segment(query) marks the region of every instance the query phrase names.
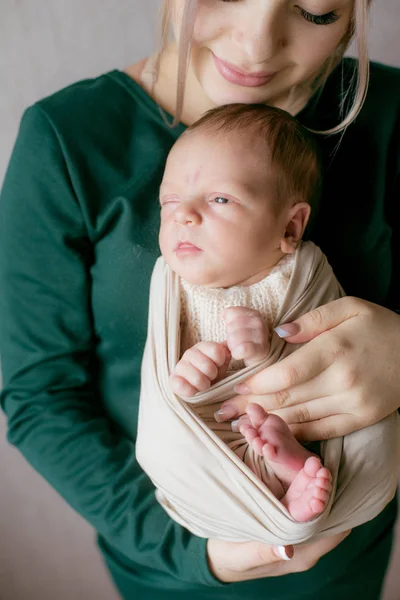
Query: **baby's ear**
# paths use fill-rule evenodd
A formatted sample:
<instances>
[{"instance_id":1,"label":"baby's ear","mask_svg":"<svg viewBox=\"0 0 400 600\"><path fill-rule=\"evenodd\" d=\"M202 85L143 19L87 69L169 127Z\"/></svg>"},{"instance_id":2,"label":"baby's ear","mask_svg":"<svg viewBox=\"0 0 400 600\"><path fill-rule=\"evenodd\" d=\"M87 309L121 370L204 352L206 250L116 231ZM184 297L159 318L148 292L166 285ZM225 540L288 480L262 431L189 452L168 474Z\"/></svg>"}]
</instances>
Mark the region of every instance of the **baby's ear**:
<instances>
[{"instance_id":1,"label":"baby's ear","mask_svg":"<svg viewBox=\"0 0 400 600\"><path fill-rule=\"evenodd\" d=\"M285 233L281 240L281 250L285 253L294 253L301 239L310 216L311 208L309 204L304 202L298 202L288 211Z\"/></svg>"}]
</instances>

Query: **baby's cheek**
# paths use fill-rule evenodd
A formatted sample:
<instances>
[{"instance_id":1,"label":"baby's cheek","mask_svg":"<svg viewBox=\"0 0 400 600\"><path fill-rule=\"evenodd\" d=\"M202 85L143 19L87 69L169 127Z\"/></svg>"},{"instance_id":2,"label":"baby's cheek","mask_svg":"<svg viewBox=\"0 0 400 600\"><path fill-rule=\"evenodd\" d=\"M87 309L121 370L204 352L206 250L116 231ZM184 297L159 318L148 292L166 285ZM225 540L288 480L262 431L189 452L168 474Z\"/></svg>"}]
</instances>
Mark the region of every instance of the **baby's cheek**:
<instances>
[{"instance_id":1,"label":"baby's cheek","mask_svg":"<svg viewBox=\"0 0 400 600\"><path fill-rule=\"evenodd\" d=\"M159 241L160 249L165 259L171 252L171 248L173 243L173 239L171 234L170 229L167 224L162 222L161 225L159 235Z\"/></svg>"}]
</instances>

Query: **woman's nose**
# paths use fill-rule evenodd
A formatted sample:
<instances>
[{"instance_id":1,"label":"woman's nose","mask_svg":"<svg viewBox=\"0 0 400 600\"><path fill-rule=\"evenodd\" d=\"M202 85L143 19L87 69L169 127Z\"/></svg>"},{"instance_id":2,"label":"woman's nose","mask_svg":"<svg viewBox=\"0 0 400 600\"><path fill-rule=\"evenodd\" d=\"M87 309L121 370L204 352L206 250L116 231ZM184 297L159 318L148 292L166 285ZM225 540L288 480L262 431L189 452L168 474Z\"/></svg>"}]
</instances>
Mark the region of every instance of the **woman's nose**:
<instances>
[{"instance_id":1,"label":"woman's nose","mask_svg":"<svg viewBox=\"0 0 400 600\"><path fill-rule=\"evenodd\" d=\"M176 209L174 216L174 222L179 225L191 226L200 224L201 220L201 216L198 211L194 210L193 208L180 206L180 207Z\"/></svg>"},{"instance_id":2,"label":"woman's nose","mask_svg":"<svg viewBox=\"0 0 400 600\"><path fill-rule=\"evenodd\" d=\"M238 45L252 64L258 64L265 63L275 57L286 43L284 23L284 16L282 13L282 6L278 6L274 0L264 2L254 2L254 8L247 7L247 12L243 12L243 18L233 33L234 42Z\"/></svg>"}]
</instances>

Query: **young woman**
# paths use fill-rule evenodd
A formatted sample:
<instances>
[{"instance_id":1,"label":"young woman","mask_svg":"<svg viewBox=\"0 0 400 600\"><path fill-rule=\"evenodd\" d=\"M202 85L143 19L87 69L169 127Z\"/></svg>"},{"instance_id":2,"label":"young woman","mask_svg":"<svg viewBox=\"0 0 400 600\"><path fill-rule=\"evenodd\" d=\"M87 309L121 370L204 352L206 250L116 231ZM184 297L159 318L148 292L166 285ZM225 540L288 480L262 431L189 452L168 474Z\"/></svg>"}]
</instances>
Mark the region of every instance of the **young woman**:
<instances>
[{"instance_id":1,"label":"young woman","mask_svg":"<svg viewBox=\"0 0 400 600\"><path fill-rule=\"evenodd\" d=\"M314 131L321 150L325 173L321 203L307 234L327 255L348 296L306 316L288 327L289 342L308 342L283 362L259 374L228 405L220 418L229 419L242 413L249 400L283 416L301 439L320 439L343 435L376 422L400 406L400 320L399 257L399 168L400 70L368 63L366 45L368 0L177 0L164 3L164 44L157 58L68 87L25 111L4 184L0 203L1 345L4 386L1 399L9 424L9 439L78 512L96 528L105 560L123 597L154 599L186 598L304 600L362 597L366 600L378 599L390 551L396 509L394 501L375 519L343 537L329 537L299 548L271 548L255 542L235 544L197 538L170 520L154 498L154 489L134 459L142 352L146 336L149 277L159 251L157 241L159 221L158 192L167 152L185 127L215 105L237 102L267 103L288 110ZM359 48L359 61L341 58L354 34ZM169 43L166 33L171 23L175 38Z\"/></svg>"}]
</instances>

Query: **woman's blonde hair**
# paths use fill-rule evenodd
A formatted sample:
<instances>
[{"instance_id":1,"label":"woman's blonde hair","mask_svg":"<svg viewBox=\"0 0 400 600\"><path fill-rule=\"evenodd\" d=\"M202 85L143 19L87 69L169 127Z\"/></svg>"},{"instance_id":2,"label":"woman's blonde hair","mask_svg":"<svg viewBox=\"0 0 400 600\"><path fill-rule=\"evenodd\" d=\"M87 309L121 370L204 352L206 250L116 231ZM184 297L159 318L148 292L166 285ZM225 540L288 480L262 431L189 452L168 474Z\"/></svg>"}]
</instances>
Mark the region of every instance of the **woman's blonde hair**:
<instances>
[{"instance_id":1,"label":"woman's blonde hair","mask_svg":"<svg viewBox=\"0 0 400 600\"><path fill-rule=\"evenodd\" d=\"M348 87L343 93L340 106L342 121L335 127L326 131L317 132L323 134L333 134L342 132L356 119L362 108L367 94L369 82L369 63L367 38L368 30L368 18L369 8L372 0L354 0L353 14L349 28L333 55L326 61L321 70L315 77L310 90L313 94L323 88L330 74L342 59L351 41L355 38L358 57L358 66ZM190 59L191 46L197 7L197 0L185 0L179 38L179 51L177 97L175 116L172 126L177 125L180 121L183 109L187 71ZM156 57L155 79L158 75L161 55L169 40L170 26L173 7L173 0L164 0L161 23L161 45ZM346 115L344 110L352 98L353 102Z\"/></svg>"}]
</instances>

